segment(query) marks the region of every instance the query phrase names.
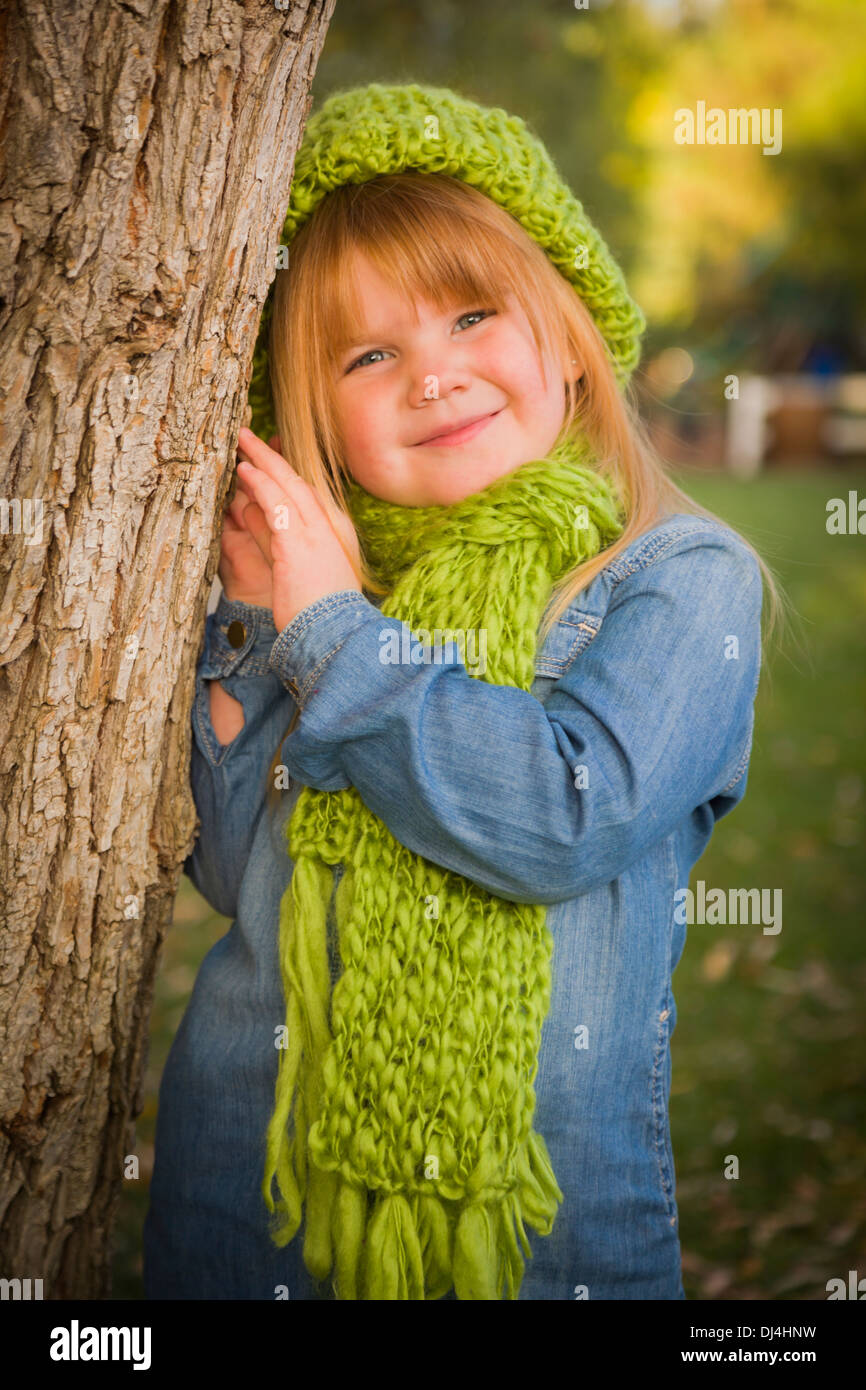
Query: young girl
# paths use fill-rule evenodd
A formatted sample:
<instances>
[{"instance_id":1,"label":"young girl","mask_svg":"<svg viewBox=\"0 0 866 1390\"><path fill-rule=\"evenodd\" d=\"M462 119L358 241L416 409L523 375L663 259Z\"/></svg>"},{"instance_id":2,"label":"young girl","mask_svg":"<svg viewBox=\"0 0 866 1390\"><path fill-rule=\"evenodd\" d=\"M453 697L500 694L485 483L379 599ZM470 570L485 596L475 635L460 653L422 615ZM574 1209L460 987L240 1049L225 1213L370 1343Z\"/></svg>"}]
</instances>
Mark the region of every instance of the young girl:
<instances>
[{"instance_id":1,"label":"young girl","mask_svg":"<svg viewBox=\"0 0 866 1390\"><path fill-rule=\"evenodd\" d=\"M202 829L186 871L231 928L204 960L162 1079L145 1248L145 1290L151 1298L683 1299L668 1113L674 972L686 939L674 902L718 820L744 796L759 670L763 564L749 545L668 481L625 394L645 323L604 243L523 122L439 88L374 85L334 95L310 121L297 159L284 239L292 252L265 310L251 396L257 433L240 432L239 486L222 529L221 593L198 664L191 777Z\"/></svg>"}]
</instances>

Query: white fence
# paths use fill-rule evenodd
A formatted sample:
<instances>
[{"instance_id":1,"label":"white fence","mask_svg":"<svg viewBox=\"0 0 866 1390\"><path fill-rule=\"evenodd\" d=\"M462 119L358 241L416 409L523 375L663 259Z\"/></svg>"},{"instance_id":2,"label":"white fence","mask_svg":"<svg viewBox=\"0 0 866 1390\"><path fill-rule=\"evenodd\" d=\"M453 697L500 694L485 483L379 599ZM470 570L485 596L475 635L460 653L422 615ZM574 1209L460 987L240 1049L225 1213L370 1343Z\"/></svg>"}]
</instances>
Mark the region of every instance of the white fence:
<instances>
[{"instance_id":1,"label":"white fence","mask_svg":"<svg viewBox=\"0 0 866 1390\"><path fill-rule=\"evenodd\" d=\"M750 477L759 472L776 437L773 415L778 419L786 412L806 412L818 417L820 451L832 456L866 455L866 373L825 377L807 374L745 375L740 378L738 398L728 402L725 443L725 463L730 472L742 477Z\"/></svg>"}]
</instances>

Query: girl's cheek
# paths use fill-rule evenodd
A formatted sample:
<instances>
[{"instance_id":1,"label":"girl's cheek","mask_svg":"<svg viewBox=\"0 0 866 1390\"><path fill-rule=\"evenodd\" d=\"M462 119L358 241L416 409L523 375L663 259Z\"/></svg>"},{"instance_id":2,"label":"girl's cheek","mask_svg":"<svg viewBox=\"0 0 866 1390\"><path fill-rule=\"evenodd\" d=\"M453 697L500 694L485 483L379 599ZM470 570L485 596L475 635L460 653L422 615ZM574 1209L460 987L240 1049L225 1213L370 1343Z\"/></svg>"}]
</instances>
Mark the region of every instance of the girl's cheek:
<instances>
[{"instance_id":1,"label":"girl's cheek","mask_svg":"<svg viewBox=\"0 0 866 1390\"><path fill-rule=\"evenodd\" d=\"M339 423L344 439L348 440L360 438L365 430L365 424L369 411L369 393L363 389L356 389L346 393L340 403L339 412Z\"/></svg>"},{"instance_id":2,"label":"girl's cheek","mask_svg":"<svg viewBox=\"0 0 866 1390\"><path fill-rule=\"evenodd\" d=\"M369 411L369 404L367 403L364 409L359 409L349 420L347 426L347 438L354 452L361 457L370 452L372 446L374 434L373 423L374 418Z\"/></svg>"},{"instance_id":3,"label":"girl's cheek","mask_svg":"<svg viewBox=\"0 0 866 1390\"><path fill-rule=\"evenodd\" d=\"M524 343L515 347L513 354L509 359L507 380L503 385L510 391L515 402L522 402L531 408L542 404L547 394L548 387L543 374L542 367L534 351L529 351Z\"/></svg>"},{"instance_id":4,"label":"girl's cheek","mask_svg":"<svg viewBox=\"0 0 866 1390\"><path fill-rule=\"evenodd\" d=\"M383 432L389 427L393 429L397 416L397 409L394 391L385 389L377 382L371 380L356 398L354 414L350 418L349 427L354 430L357 444L359 448L371 450L380 448L383 440Z\"/></svg>"},{"instance_id":5,"label":"girl's cheek","mask_svg":"<svg viewBox=\"0 0 866 1390\"><path fill-rule=\"evenodd\" d=\"M523 336L516 331L503 333L482 357L480 364L485 374L500 384L509 394L518 395L535 387L538 379L538 365L535 354L529 347Z\"/></svg>"}]
</instances>

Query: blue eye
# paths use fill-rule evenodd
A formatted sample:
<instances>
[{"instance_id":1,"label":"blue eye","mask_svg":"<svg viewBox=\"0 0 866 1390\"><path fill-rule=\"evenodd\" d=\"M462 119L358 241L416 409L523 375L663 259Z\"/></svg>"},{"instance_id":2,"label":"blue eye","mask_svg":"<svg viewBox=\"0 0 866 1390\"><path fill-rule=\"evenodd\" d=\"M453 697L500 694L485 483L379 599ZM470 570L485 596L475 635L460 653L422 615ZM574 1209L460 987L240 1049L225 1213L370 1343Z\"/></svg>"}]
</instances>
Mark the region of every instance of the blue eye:
<instances>
[{"instance_id":1,"label":"blue eye","mask_svg":"<svg viewBox=\"0 0 866 1390\"><path fill-rule=\"evenodd\" d=\"M477 310L464 313L457 321L458 324L463 322L467 319L474 318L480 321L487 317L491 316L498 311L492 310ZM355 360L347 369L347 374L353 370L366 362L377 354L383 355L383 350L379 349L372 349Z\"/></svg>"},{"instance_id":2,"label":"blue eye","mask_svg":"<svg viewBox=\"0 0 866 1390\"><path fill-rule=\"evenodd\" d=\"M350 371L377 353L381 353L383 351L379 349L374 349L363 355L350 365L347 371Z\"/></svg>"},{"instance_id":3,"label":"blue eye","mask_svg":"<svg viewBox=\"0 0 866 1390\"><path fill-rule=\"evenodd\" d=\"M461 317L457 322L459 323L468 318L478 318L482 319L496 312L489 310L477 310L475 311L471 311L461 316Z\"/></svg>"}]
</instances>

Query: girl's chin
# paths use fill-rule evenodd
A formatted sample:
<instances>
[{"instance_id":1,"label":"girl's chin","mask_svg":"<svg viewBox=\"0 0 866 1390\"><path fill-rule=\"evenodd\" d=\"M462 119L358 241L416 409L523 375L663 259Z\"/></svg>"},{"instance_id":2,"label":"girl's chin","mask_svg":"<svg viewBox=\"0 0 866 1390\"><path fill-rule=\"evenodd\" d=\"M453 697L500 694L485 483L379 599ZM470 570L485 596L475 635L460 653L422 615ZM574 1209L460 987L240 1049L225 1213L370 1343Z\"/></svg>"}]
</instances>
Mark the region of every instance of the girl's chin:
<instances>
[{"instance_id":1,"label":"girl's chin","mask_svg":"<svg viewBox=\"0 0 866 1390\"><path fill-rule=\"evenodd\" d=\"M474 491L485 487L498 478L512 471L519 463L510 461L514 455L497 448L483 453L457 450L447 451L447 457L425 461L423 470L417 473L419 487L436 486L440 479L447 487L452 479L460 479L461 485L469 483Z\"/></svg>"},{"instance_id":2,"label":"girl's chin","mask_svg":"<svg viewBox=\"0 0 866 1390\"><path fill-rule=\"evenodd\" d=\"M488 462L467 456L464 452L455 450L452 457L426 461L421 468L416 461L411 472L407 470L400 476L396 469L386 478L365 480L363 474L358 481L372 495L405 507L448 505L483 490L499 478L513 471L520 465L516 463L503 466L502 454L499 450Z\"/></svg>"},{"instance_id":3,"label":"girl's chin","mask_svg":"<svg viewBox=\"0 0 866 1390\"><path fill-rule=\"evenodd\" d=\"M451 505L484 490L494 482L502 473L494 476L467 479L462 477L451 480L442 480L440 485L418 490L419 500L412 505L424 506Z\"/></svg>"}]
</instances>

